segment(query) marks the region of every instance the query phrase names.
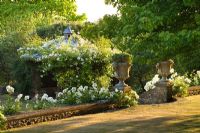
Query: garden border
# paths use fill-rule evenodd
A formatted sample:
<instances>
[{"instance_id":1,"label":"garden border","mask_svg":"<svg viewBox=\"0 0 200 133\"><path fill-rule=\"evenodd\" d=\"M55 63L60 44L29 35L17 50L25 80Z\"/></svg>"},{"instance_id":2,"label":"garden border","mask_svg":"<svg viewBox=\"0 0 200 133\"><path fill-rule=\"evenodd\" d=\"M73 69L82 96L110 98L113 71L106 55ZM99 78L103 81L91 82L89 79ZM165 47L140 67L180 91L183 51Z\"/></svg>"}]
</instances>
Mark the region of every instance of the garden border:
<instances>
[{"instance_id":1,"label":"garden border","mask_svg":"<svg viewBox=\"0 0 200 133\"><path fill-rule=\"evenodd\" d=\"M8 116L7 118L7 122L6 129L16 128L31 125L43 122L52 121L60 119L68 118L74 116L88 114L94 113L98 113L104 111L109 110L114 108L114 104L108 103L94 103L90 104L78 105L73 106L61 107L55 107L48 110L40 110L32 112L24 113L18 115L12 116Z\"/></svg>"}]
</instances>

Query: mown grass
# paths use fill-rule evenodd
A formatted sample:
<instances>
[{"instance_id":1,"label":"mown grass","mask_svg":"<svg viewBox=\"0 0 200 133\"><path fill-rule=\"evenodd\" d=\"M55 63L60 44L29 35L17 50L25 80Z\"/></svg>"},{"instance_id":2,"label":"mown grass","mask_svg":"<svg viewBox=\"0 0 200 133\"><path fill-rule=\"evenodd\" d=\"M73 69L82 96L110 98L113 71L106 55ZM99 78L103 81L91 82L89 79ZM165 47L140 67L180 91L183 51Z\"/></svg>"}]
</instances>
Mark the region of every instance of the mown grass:
<instances>
[{"instance_id":1,"label":"mown grass","mask_svg":"<svg viewBox=\"0 0 200 133\"><path fill-rule=\"evenodd\" d=\"M196 96L193 96L182 99L172 103L153 105L139 105L139 106L121 110L101 113L82 116L73 117L67 119L44 123L22 128L14 129L4 132L11 133L117 133L121 132L126 133L192 133L190 132L200 133L200 95Z\"/></svg>"}]
</instances>

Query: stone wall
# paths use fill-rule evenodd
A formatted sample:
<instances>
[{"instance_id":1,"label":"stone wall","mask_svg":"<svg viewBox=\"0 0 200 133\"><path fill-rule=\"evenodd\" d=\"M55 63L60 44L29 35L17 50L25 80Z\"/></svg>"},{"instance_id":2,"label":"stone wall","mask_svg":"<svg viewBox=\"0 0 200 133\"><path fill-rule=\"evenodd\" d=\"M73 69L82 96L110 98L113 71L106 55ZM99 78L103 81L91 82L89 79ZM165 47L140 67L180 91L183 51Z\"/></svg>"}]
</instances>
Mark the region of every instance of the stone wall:
<instances>
[{"instance_id":1,"label":"stone wall","mask_svg":"<svg viewBox=\"0 0 200 133\"><path fill-rule=\"evenodd\" d=\"M26 113L14 116L8 116L7 119L7 124L6 128L9 129L14 128L21 127L34 124L48 121L52 121L60 119L62 119L77 115L80 115L92 113L97 113L99 112L108 110L113 108L113 104L107 103L95 103L93 104L89 104L73 106L61 107L54 108L47 110L38 110L40 111Z\"/></svg>"}]
</instances>

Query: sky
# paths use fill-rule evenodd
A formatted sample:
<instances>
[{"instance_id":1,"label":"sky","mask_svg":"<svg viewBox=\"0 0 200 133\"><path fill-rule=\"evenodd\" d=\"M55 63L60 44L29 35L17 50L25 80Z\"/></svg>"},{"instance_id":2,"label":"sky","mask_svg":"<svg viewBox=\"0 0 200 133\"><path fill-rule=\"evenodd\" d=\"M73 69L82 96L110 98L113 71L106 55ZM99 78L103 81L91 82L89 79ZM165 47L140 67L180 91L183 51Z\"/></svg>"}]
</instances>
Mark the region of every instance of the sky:
<instances>
[{"instance_id":1,"label":"sky","mask_svg":"<svg viewBox=\"0 0 200 133\"><path fill-rule=\"evenodd\" d=\"M103 17L106 14L115 14L117 11L117 9L112 7L111 5L105 5L104 0L76 0L76 1L78 8L77 13L80 14L85 13L88 19L88 21L93 22L97 21L98 19Z\"/></svg>"}]
</instances>

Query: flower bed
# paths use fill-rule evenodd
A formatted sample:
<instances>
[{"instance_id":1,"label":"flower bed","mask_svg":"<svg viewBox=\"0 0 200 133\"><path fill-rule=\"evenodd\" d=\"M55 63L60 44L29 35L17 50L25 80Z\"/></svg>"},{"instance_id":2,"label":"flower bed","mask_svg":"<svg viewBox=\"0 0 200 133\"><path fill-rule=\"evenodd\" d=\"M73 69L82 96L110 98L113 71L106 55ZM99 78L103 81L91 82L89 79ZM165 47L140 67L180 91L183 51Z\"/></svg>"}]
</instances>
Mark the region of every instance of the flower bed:
<instances>
[{"instance_id":1,"label":"flower bed","mask_svg":"<svg viewBox=\"0 0 200 133\"><path fill-rule=\"evenodd\" d=\"M2 120L4 117L4 115L7 115L7 121L0 123L0 128L5 128L3 127L11 128L29 125L36 123L53 120L64 118L75 115L93 112L105 110L110 109L110 106L113 105L117 108L135 106L139 97L135 91L131 90L124 92L116 89L111 92L105 88L98 88L96 83L93 83L92 87L84 86L68 88L64 89L63 91L58 93L56 98L50 97L46 94L44 94L40 97L37 93L31 100L28 95L24 96L20 94L15 98L13 97L14 89L13 87L9 86L6 87L8 94L6 99L0 106L0 114L2 111ZM38 110L40 111L29 113L25 113L33 110ZM22 113L22 110L24 114L18 115L16 114ZM87 104L92 102L94 104ZM43 110L48 108L50 110ZM81 104L85 104L87 105L79 105ZM72 105L78 105L76 106L70 106Z\"/></svg>"}]
</instances>

